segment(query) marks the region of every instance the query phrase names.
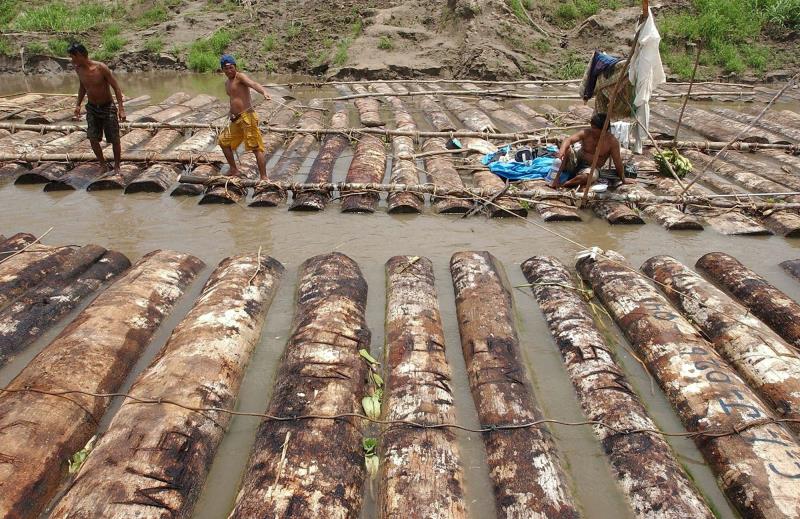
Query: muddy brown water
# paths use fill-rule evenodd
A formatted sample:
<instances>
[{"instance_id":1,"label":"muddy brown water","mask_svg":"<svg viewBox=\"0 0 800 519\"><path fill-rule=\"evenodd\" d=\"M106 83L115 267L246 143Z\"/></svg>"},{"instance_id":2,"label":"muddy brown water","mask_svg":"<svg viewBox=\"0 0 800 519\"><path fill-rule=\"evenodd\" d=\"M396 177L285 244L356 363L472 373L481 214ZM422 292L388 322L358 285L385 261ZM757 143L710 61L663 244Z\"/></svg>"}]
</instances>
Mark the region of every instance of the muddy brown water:
<instances>
[{"instance_id":1,"label":"muddy brown water","mask_svg":"<svg viewBox=\"0 0 800 519\"><path fill-rule=\"evenodd\" d=\"M454 391L458 422L470 426L478 426L462 358L449 265L451 254L463 250L488 250L502 261L511 287L527 283L518 265L532 255L552 255L573 266L576 252L593 245L622 252L636 268L654 254L670 254L689 266L709 250L729 252L795 298L800 298L800 284L779 268L780 261L800 257L800 242L777 237L726 237L709 230L698 232L669 232L653 222L637 227L614 227L584 211L582 223L543 224L534 214L529 220L435 215L390 215L385 213L385 196L376 215L341 214L336 203L322 213L297 213L279 209L258 209L237 205L197 205L197 198L171 198L167 193L122 195L119 191L42 192L41 186L0 185L0 231L7 236L21 230L39 235L53 228L44 240L47 244L98 244L118 250L135 260L153 249L168 248L193 253L209 265L165 322L127 380L123 392L166 342L172 329L188 311L214 265L228 255L261 251L281 261L287 269L246 375L238 403L239 410L263 412L270 397L276 366L290 331L298 267L307 257L338 250L357 260L369 285L367 319L373 334L372 353L379 357L384 347L385 261L395 254L424 255L433 260L449 360L454 372ZM554 343L529 288L514 288L513 292L521 345L538 402L546 417L571 422L584 420ZM572 490L586 518L632 517L600 447L589 427L554 425L552 429L572 480ZM204 519L225 517L231 509L259 420L236 416L219 450L193 517ZM494 516L494 501L480 435L458 432L466 476L466 499L472 517L480 519ZM605 322L616 353L657 424L667 431L685 431L665 398L629 351L630 347L611 323ZM176 91L222 95L220 76L154 74L120 77L128 95L151 94L154 102ZM720 517L738 517L714 483L714 479L691 440L669 437L681 461ZM3 81L0 95L23 90L69 92L76 86L69 76L61 78L37 78ZM5 385L66 325L67 318L13 362L0 370L0 384ZM374 517L376 489L366 485L363 517ZM338 163L336 176L342 178L349 158ZM116 402L102 424L105 428L120 402Z\"/></svg>"}]
</instances>

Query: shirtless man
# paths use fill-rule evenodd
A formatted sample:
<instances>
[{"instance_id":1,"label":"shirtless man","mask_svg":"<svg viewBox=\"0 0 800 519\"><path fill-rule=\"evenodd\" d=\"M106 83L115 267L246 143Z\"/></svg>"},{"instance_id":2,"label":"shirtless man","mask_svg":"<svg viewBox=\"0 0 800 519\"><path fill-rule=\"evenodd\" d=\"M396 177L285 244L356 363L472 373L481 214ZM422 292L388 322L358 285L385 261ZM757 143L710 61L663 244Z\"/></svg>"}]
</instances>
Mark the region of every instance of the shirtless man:
<instances>
[{"instance_id":1,"label":"shirtless man","mask_svg":"<svg viewBox=\"0 0 800 519\"><path fill-rule=\"evenodd\" d=\"M221 57L220 62L221 67L226 77L226 91L230 99L230 124L221 134L218 141L230 167L228 175L235 176L239 175L233 152L244 141L246 151L253 151L256 158L261 179L266 179L266 166L265 149L261 133L258 126L259 122L258 117L252 106L250 89L257 90L268 102L271 98L262 86L251 79L243 73L238 71L235 60L232 56L226 54Z\"/></svg>"},{"instance_id":2,"label":"shirtless man","mask_svg":"<svg viewBox=\"0 0 800 519\"><path fill-rule=\"evenodd\" d=\"M618 176L623 183L632 183L633 181L625 178L619 142L614 136L607 132L601 142L600 137L607 115L602 113L592 115L589 129L582 130L563 141L557 156L562 161L558 174L553 180L551 187L556 188L562 186L566 188L586 185L595 154L599 155L594 175L594 182L599 176L599 169L605 164L609 157L613 160ZM573 175L561 186L561 174L564 169ZM582 143L580 149L576 151L572 146L578 142Z\"/></svg>"},{"instance_id":3,"label":"shirtless man","mask_svg":"<svg viewBox=\"0 0 800 519\"><path fill-rule=\"evenodd\" d=\"M69 55L78 75L80 83L77 102L74 113L74 119L80 119L81 111L81 105L85 95L88 99L86 107L87 135L94 153L105 172L109 170L100 145L100 141L105 133L106 142L112 144L115 165L114 170L119 173L121 149L120 142L119 121L125 121L126 117L123 105L123 94L109 67L103 63L89 59L87 50L81 43L72 43L68 49ZM115 106L109 89L113 90L119 106Z\"/></svg>"}]
</instances>

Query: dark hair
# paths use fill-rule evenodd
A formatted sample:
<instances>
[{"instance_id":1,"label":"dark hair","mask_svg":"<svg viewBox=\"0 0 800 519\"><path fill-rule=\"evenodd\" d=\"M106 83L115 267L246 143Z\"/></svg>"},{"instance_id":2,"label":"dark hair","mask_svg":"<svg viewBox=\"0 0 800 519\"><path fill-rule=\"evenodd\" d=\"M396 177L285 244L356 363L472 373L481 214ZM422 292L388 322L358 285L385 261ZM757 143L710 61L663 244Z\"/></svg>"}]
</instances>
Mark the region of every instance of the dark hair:
<instances>
[{"instance_id":1,"label":"dark hair","mask_svg":"<svg viewBox=\"0 0 800 519\"><path fill-rule=\"evenodd\" d=\"M590 122L591 126L598 129L602 129L606 122L607 117L607 113L596 113L591 117Z\"/></svg>"},{"instance_id":2,"label":"dark hair","mask_svg":"<svg viewBox=\"0 0 800 519\"><path fill-rule=\"evenodd\" d=\"M72 42L69 46L67 50L68 54L73 55L79 54L85 56L83 57L88 57L88 52L86 48L83 44L76 42Z\"/></svg>"}]
</instances>

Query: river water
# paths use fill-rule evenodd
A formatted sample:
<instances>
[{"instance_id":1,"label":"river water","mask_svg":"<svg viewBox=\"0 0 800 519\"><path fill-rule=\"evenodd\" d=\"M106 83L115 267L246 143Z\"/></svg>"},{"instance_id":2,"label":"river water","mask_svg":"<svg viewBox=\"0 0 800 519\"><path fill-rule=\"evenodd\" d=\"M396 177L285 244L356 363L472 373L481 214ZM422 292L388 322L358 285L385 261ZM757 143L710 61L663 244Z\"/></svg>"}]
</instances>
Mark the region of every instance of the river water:
<instances>
[{"instance_id":1,"label":"river water","mask_svg":"<svg viewBox=\"0 0 800 519\"><path fill-rule=\"evenodd\" d=\"M385 261L395 254L427 256L433 261L449 359L454 372L454 390L458 421L468 426L478 425L461 355L453 291L448 266L452 253L464 250L488 250L503 263L511 287L526 284L518 264L534 255L553 255L572 266L577 251L592 246L619 251L636 267L655 254L670 254L689 266L708 251L724 251L733 255L794 297L800 299L800 285L778 267L780 261L800 257L800 242L777 237L725 237L710 230L669 232L655 223L630 227L614 227L584 211L582 223L543 224L534 213L528 220L436 215L388 215L383 200L377 214L341 214L335 203L322 213L289 212L284 209L257 209L239 205L197 205L197 199L142 193L123 196L119 191L42 192L41 186L0 185L0 231L7 236L21 230L39 235L53 227L43 242L50 244L98 244L121 251L134 260L159 247L194 253L209 265L159 331L125 384L124 391L167 340L171 330L187 312L214 265L228 255L261 251L281 261L288 269L270 310L260 342L248 368L238 404L240 410L263 412L269 399L276 366L290 331L298 267L308 257L332 251L344 252L358 262L369 285L367 319L373 335L372 353L379 357L384 347ZM514 288L513 293L522 350L544 416L570 422L584 419L552 338L528 288ZM573 492L587 518L623 518L631 516L597 441L588 427L553 426L554 435L572 480ZM236 416L218 452L195 513L195 518L218 519L230 511L257 427L257 419ZM178 90L224 96L221 76L160 73L119 76L128 96L149 94L156 101ZM481 439L478 435L458 433L466 474L466 496L472 518L493 517L494 502ZM629 347L612 323L606 323L618 357L660 428L671 431L684 430L662 393L628 351ZM668 440L720 517L736 517L691 441L672 437ZM23 90L71 93L77 87L73 77L13 79L0 85L0 95ZM0 372L0 384L5 384L64 327L66 320ZM367 487L363 517L375 517L375 504ZM337 177L347 169L346 159L337 165Z\"/></svg>"}]
</instances>

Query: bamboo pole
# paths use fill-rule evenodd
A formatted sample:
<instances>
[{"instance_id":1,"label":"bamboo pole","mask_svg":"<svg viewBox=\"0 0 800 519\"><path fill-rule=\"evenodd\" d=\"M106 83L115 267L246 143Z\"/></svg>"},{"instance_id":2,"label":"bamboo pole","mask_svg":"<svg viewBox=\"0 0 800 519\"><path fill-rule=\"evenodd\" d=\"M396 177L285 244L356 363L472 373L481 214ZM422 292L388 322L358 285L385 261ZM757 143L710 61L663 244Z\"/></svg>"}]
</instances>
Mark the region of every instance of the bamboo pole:
<instances>
[{"instance_id":1,"label":"bamboo pole","mask_svg":"<svg viewBox=\"0 0 800 519\"><path fill-rule=\"evenodd\" d=\"M626 378L624 371L617 363L612 352L596 326L590 309L565 266L552 257L533 257L524 262L521 267L543 312L587 419L604 422L612 427L595 427L594 432L608 458L617 480L637 518L685 519L690 517L711 519L714 515L678 461L664 436L648 433L616 434L617 430L658 429L640 399Z\"/></svg>"},{"instance_id":2,"label":"bamboo pole","mask_svg":"<svg viewBox=\"0 0 800 519\"><path fill-rule=\"evenodd\" d=\"M445 354L445 342L437 299L432 263L427 257L395 256L386 262L387 289L386 300L386 371L388 378L385 393L385 420L407 420L428 424L455 423L455 405L453 399L451 373ZM455 434L449 429L431 430L413 429L398 424L388 426L383 432L380 444L381 456L381 485L379 495L379 517L388 519L403 516L434 519L465 519L467 515L464 494L464 475Z\"/></svg>"},{"instance_id":3,"label":"bamboo pole","mask_svg":"<svg viewBox=\"0 0 800 519\"><path fill-rule=\"evenodd\" d=\"M642 272L659 283L659 288L686 317L697 326L718 351L780 417L795 420L786 424L788 429L800 434L800 355L765 324L753 316L750 312L688 268L669 256L657 256L647 260L641 268Z\"/></svg>"},{"instance_id":4,"label":"bamboo pole","mask_svg":"<svg viewBox=\"0 0 800 519\"><path fill-rule=\"evenodd\" d=\"M367 285L356 263L342 254L332 253L309 258L301 266L292 331L279 365L274 391L267 412L276 416L325 415L360 412L367 365L358 352L363 348L369 349L370 335L365 319ZM363 484L365 474L360 422L351 417L337 420L312 419L296 421L264 421L260 424L231 519L262 517L305 518L335 518L358 517L361 509Z\"/></svg>"},{"instance_id":5,"label":"bamboo pole","mask_svg":"<svg viewBox=\"0 0 800 519\"><path fill-rule=\"evenodd\" d=\"M83 448L96 431L110 400L78 394L61 397L30 390L49 392L76 390L94 393L117 390L165 316L203 265L201 261L189 255L168 251L155 251L141 259L129 272L101 294L7 386L0 396L0 454L3 490L0 494L0 517L36 518L56 491L59 482L66 472L66 460Z\"/></svg>"},{"instance_id":6,"label":"bamboo pole","mask_svg":"<svg viewBox=\"0 0 800 519\"><path fill-rule=\"evenodd\" d=\"M696 267L701 270L717 284L733 295L741 303L785 340L800 351L800 305L787 295L733 257L720 251L704 255L697 261Z\"/></svg>"},{"instance_id":7,"label":"bamboo pole","mask_svg":"<svg viewBox=\"0 0 800 519\"><path fill-rule=\"evenodd\" d=\"M150 517L189 518L217 449L231 421L231 414L211 412L199 413L176 406L141 405L126 399L81 469L80 474L50 515L51 518L101 517ZM146 399L161 398L179 402L188 407L233 408L249 360L259 339L267 312L284 270L282 264L267 256L246 255L227 258L217 266L191 310L176 328L151 365L138 376L130 391L131 397Z\"/></svg>"},{"instance_id":8,"label":"bamboo pole","mask_svg":"<svg viewBox=\"0 0 800 519\"><path fill-rule=\"evenodd\" d=\"M20 351L39 337L84 299L98 289L104 283L120 274L130 266L130 262L123 254L94 245L88 245L79 249L67 259L60 270L40 284L17 299L0 313L0 367L6 364Z\"/></svg>"},{"instance_id":9,"label":"bamboo pole","mask_svg":"<svg viewBox=\"0 0 800 519\"><path fill-rule=\"evenodd\" d=\"M487 252L458 252L452 256L450 266L455 293L461 343L471 390L481 424L486 427L525 423L541 419L522 359L514 321L511 295L501 280L496 259ZM578 514L552 438L547 427L537 427L484 433L483 438L488 458L489 472L493 482L498 517L522 517L577 518Z\"/></svg>"},{"instance_id":10,"label":"bamboo pole","mask_svg":"<svg viewBox=\"0 0 800 519\"><path fill-rule=\"evenodd\" d=\"M310 190L328 192L341 191L410 192L433 195L438 198L447 197L461 198L469 205L469 200L479 198L489 198L498 194L499 190L461 187L446 187L447 183L415 185L368 183L323 183L313 184L288 182L276 183L265 181L232 178L224 176L212 177L194 177L190 175L182 175L179 180L185 183L189 183L222 186L227 183L231 185L236 184L243 188L270 185L274 188L295 192ZM718 195L699 195L673 196L653 195L645 196L636 192L626 193L593 193L589 196L590 201L609 201L647 205L658 204L684 204L729 209L744 206L758 210L777 209L800 209L800 203L778 202L758 202L753 199L758 194L750 194L746 202L726 200ZM534 200L558 200L575 202L579 199L574 193L556 191L544 188L531 190L527 189L509 191L509 196ZM447 156L428 156L425 162L443 159ZM459 174L453 170L454 175Z\"/></svg>"},{"instance_id":11,"label":"bamboo pole","mask_svg":"<svg viewBox=\"0 0 800 519\"><path fill-rule=\"evenodd\" d=\"M628 340L639 353L690 433L701 429L730 430L755 422L760 424L746 434L695 438L695 442L714 473L721 488L745 519L756 518L791 518L800 514L800 481L797 464L800 446L785 427L773 422L776 418L749 387L700 335L644 277L628 266L624 257L612 251L601 254L585 254L577 262L578 271L590 284Z\"/></svg>"}]
</instances>

